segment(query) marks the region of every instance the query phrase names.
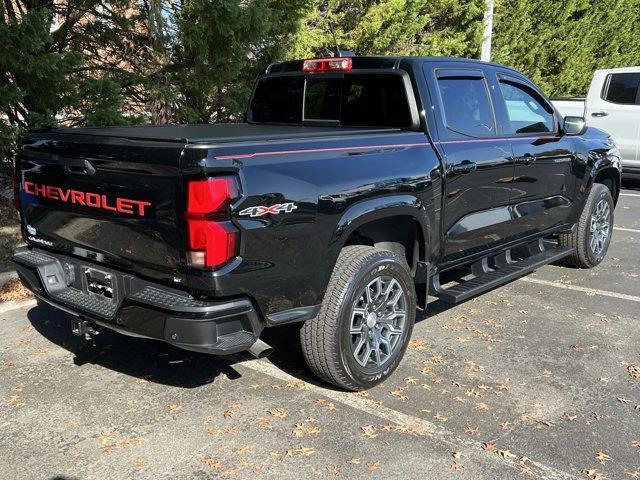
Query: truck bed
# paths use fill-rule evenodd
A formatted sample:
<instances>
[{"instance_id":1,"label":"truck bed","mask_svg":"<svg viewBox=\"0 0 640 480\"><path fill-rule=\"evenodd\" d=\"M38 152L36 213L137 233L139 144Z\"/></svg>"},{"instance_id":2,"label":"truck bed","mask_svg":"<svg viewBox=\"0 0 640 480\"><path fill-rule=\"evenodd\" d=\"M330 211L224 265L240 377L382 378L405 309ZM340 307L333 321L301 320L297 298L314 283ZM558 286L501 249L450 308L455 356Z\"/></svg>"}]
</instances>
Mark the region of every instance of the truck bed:
<instances>
[{"instance_id":1,"label":"truck bed","mask_svg":"<svg viewBox=\"0 0 640 480\"><path fill-rule=\"evenodd\" d=\"M557 98L552 98L551 100L553 104L558 110L563 117L571 116L584 117L585 113L585 98L575 97L559 97Z\"/></svg>"},{"instance_id":2,"label":"truck bed","mask_svg":"<svg viewBox=\"0 0 640 480\"><path fill-rule=\"evenodd\" d=\"M227 124L170 125L119 126L107 127L65 128L51 130L51 133L59 134L116 137L128 139L183 143L183 144L206 143L216 144L279 140L368 134L369 133L396 132L401 129L318 126L275 125L240 123L229 123Z\"/></svg>"},{"instance_id":3,"label":"truck bed","mask_svg":"<svg viewBox=\"0 0 640 480\"><path fill-rule=\"evenodd\" d=\"M96 251L102 263L138 273L163 283L186 285L184 234L185 197L182 160L186 145L205 145L212 148L228 148L243 144L252 149L261 144L263 148L273 141L300 141L384 135L394 136L403 133L398 129L279 125L233 124L106 127L92 128L67 128L28 132L24 137L19 156L23 186L20 198L25 221L31 233L27 236L30 242L54 250L84 256Z\"/></svg>"}]
</instances>

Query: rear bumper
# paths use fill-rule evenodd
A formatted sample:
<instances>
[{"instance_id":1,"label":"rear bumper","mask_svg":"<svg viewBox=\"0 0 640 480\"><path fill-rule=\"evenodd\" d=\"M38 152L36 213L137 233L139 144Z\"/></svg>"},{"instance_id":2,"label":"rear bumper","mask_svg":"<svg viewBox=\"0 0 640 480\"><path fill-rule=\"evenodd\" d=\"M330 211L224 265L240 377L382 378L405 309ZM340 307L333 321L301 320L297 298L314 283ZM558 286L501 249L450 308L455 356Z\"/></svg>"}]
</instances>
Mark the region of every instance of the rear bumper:
<instances>
[{"instance_id":1,"label":"rear bumper","mask_svg":"<svg viewBox=\"0 0 640 480\"><path fill-rule=\"evenodd\" d=\"M207 302L195 299L184 292L138 278L134 276L59 254L37 249L24 248L16 251L12 258L22 283L40 299L62 310L110 329L129 335L160 340L188 350L217 354L229 354L249 349L259 337L263 325L249 298L242 298L217 302ZM87 269L94 269L111 276L113 284L113 299L109 300L88 291L86 273Z\"/></svg>"}]
</instances>

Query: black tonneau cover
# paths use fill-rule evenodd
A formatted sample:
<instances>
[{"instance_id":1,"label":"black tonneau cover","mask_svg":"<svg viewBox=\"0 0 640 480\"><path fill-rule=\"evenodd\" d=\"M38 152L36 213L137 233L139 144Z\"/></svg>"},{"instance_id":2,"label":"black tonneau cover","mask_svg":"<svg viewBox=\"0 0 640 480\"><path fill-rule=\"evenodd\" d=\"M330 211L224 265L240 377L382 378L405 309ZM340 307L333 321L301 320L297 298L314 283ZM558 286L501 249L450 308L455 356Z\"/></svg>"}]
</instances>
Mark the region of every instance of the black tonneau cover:
<instances>
[{"instance_id":1,"label":"black tonneau cover","mask_svg":"<svg viewBox=\"0 0 640 480\"><path fill-rule=\"evenodd\" d=\"M235 143L249 141L263 141L349 135L400 131L400 129L389 129L371 128L280 125L238 123L229 123L227 124L172 125L117 126L107 127L66 128L54 129L49 133L60 134L101 136L143 140L188 143Z\"/></svg>"}]
</instances>

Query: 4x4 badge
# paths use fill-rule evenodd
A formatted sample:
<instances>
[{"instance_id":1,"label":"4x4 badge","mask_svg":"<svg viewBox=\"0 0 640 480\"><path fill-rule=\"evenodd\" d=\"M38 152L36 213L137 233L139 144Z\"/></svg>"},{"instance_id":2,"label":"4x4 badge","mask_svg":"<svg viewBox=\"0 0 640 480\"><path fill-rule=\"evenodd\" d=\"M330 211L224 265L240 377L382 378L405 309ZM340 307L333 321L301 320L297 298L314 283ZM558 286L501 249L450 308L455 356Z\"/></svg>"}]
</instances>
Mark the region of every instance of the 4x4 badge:
<instances>
[{"instance_id":1,"label":"4x4 badge","mask_svg":"<svg viewBox=\"0 0 640 480\"><path fill-rule=\"evenodd\" d=\"M268 214L290 213L294 210L298 208L293 202L287 202L289 203L276 204L269 206L262 206L262 205L246 208L239 212L239 215L245 215L253 217L259 217Z\"/></svg>"}]
</instances>

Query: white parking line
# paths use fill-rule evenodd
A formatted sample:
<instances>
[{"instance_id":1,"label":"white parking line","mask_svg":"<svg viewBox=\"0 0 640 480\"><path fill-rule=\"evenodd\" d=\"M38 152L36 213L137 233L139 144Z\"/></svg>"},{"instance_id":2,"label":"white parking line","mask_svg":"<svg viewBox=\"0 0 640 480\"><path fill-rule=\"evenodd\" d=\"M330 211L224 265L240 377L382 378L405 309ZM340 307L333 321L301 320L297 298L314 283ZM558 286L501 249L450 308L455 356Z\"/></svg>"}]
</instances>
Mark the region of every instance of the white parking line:
<instances>
[{"instance_id":1,"label":"white parking line","mask_svg":"<svg viewBox=\"0 0 640 480\"><path fill-rule=\"evenodd\" d=\"M640 197L640 194L628 193L620 193L620 196L636 197Z\"/></svg>"},{"instance_id":2,"label":"white parking line","mask_svg":"<svg viewBox=\"0 0 640 480\"><path fill-rule=\"evenodd\" d=\"M621 227L614 227L613 229L618 231L622 231L636 233L640 233L640 229L633 229Z\"/></svg>"},{"instance_id":3,"label":"white parking line","mask_svg":"<svg viewBox=\"0 0 640 480\"><path fill-rule=\"evenodd\" d=\"M369 415L397 425L408 425L421 427L424 437L446 444L454 450L463 447L467 447L483 459L506 465L512 468L517 469L517 463L511 460L506 460L495 454L485 453L480 442L467 438L462 438L440 426L421 418L392 409L388 407L378 405L373 401L365 397L358 396L353 393L342 392L324 388L305 382L305 388L315 393L329 398L334 401ZM243 367L288 383L301 380L279 369L266 360L253 360L236 364L235 367ZM551 480L575 480L580 478L571 474L540 463L531 461L531 465L538 470L536 478Z\"/></svg>"},{"instance_id":4,"label":"white parking line","mask_svg":"<svg viewBox=\"0 0 640 480\"><path fill-rule=\"evenodd\" d=\"M615 298L637 302L640 302L640 296L636 296L608 291L574 285L561 283L528 277L524 277L519 280L526 282L549 286L562 289L577 291Z\"/></svg>"}]
</instances>

